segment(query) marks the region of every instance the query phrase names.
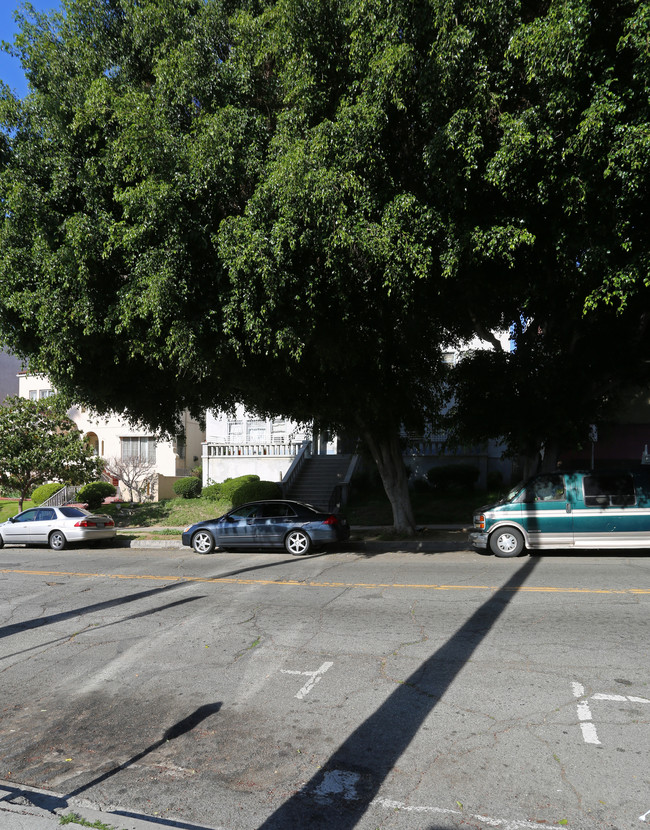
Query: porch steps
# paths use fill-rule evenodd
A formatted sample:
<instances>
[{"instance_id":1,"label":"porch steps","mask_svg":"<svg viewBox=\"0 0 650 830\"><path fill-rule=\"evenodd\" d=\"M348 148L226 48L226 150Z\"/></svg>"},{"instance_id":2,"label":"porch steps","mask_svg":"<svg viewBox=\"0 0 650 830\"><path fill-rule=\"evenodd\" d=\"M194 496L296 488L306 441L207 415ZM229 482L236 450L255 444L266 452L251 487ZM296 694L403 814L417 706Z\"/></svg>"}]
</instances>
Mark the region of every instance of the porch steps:
<instances>
[{"instance_id":1,"label":"porch steps","mask_svg":"<svg viewBox=\"0 0 650 830\"><path fill-rule=\"evenodd\" d=\"M352 458L348 453L338 455L319 455L306 459L298 477L291 488L286 493L284 497L308 503L321 510L326 511L331 510L330 503L336 485L344 480Z\"/></svg>"}]
</instances>

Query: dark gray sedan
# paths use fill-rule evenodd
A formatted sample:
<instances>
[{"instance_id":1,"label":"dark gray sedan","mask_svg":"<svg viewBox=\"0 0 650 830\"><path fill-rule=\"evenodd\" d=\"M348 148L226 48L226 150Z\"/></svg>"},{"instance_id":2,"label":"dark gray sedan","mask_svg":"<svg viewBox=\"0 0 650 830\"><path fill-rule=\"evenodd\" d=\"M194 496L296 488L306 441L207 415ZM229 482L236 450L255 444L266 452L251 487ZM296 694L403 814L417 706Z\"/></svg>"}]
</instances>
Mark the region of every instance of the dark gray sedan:
<instances>
[{"instance_id":1,"label":"dark gray sedan","mask_svg":"<svg viewBox=\"0 0 650 830\"><path fill-rule=\"evenodd\" d=\"M282 548L294 555L306 555L310 550L349 539L350 531L348 521L337 515L319 511L310 505L291 500L273 500L246 503L217 518L196 523L186 528L182 535L182 543L193 548L197 553L206 554L218 547L222 549L249 548Z\"/></svg>"}]
</instances>

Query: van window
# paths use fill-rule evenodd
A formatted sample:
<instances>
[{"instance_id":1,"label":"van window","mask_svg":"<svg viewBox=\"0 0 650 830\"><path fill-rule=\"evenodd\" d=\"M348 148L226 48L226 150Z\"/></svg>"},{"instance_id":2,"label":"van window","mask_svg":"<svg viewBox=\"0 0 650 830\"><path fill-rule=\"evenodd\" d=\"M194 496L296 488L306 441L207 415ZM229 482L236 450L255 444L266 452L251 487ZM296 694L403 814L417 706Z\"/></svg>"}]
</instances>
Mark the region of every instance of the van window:
<instances>
[{"instance_id":1,"label":"van window","mask_svg":"<svg viewBox=\"0 0 650 830\"><path fill-rule=\"evenodd\" d=\"M530 503L544 501L566 501L564 482L564 476L560 474L549 474L538 476L530 481L525 488L525 502Z\"/></svg>"},{"instance_id":2,"label":"van window","mask_svg":"<svg viewBox=\"0 0 650 830\"><path fill-rule=\"evenodd\" d=\"M632 505L636 504L633 476L624 474L593 474L584 476L584 500L586 506L599 507Z\"/></svg>"}]
</instances>

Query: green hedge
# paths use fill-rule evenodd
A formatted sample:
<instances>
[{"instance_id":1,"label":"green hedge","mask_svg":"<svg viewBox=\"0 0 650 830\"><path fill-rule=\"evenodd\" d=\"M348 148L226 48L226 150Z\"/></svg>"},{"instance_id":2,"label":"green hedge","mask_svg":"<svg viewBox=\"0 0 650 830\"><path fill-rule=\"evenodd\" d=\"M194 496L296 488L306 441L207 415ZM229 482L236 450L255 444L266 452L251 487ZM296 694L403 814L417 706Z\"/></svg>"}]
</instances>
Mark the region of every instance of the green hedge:
<instances>
[{"instance_id":1,"label":"green hedge","mask_svg":"<svg viewBox=\"0 0 650 830\"><path fill-rule=\"evenodd\" d=\"M89 509L95 510L101 506L105 498L116 495L116 488L108 482L104 481L92 482L83 486L78 492L76 497L77 501L88 504Z\"/></svg>"},{"instance_id":2,"label":"green hedge","mask_svg":"<svg viewBox=\"0 0 650 830\"><path fill-rule=\"evenodd\" d=\"M35 489L31 495L31 501L34 506L38 506L48 499L65 486L65 485L59 482L54 482L41 485Z\"/></svg>"},{"instance_id":3,"label":"green hedge","mask_svg":"<svg viewBox=\"0 0 650 830\"><path fill-rule=\"evenodd\" d=\"M236 505L233 499L235 493L244 485L256 483L260 481L259 475L250 474L249 474L227 479L221 484L221 498L229 500L235 507ZM238 504L242 504L241 500Z\"/></svg>"},{"instance_id":4,"label":"green hedge","mask_svg":"<svg viewBox=\"0 0 650 830\"><path fill-rule=\"evenodd\" d=\"M236 507L246 502L269 499L275 499L282 498L282 491L278 482L264 481L258 480L241 484L233 493L232 498L232 506Z\"/></svg>"},{"instance_id":5,"label":"green hedge","mask_svg":"<svg viewBox=\"0 0 650 830\"><path fill-rule=\"evenodd\" d=\"M177 480L173 485L173 490L176 495L182 498L197 498L201 493L202 485L200 480L193 476L189 476Z\"/></svg>"},{"instance_id":6,"label":"green hedge","mask_svg":"<svg viewBox=\"0 0 650 830\"><path fill-rule=\"evenodd\" d=\"M203 488L202 496L208 500L217 501L223 500L232 501L233 493L244 484L259 481L259 476L252 474L247 474L238 477L225 479L223 482L210 484Z\"/></svg>"},{"instance_id":7,"label":"green hedge","mask_svg":"<svg viewBox=\"0 0 650 830\"><path fill-rule=\"evenodd\" d=\"M203 488L201 494L202 498L212 501L218 501L222 499L221 492L221 484L212 484Z\"/></svg>"}]
</instances>

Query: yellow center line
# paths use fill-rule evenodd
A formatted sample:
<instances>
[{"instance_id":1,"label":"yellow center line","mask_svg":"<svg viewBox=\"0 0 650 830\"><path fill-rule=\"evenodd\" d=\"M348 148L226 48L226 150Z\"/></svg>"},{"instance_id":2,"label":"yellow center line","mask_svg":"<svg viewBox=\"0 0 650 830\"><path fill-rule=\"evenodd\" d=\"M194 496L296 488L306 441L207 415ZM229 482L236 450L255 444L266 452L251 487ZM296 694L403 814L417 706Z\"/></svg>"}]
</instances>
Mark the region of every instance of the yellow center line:
<instances>
[{"instance_id":1,"label":"yellow center line","mask_svg":"<svg viewBox=\"0 0 650 830\"><path fill-rule=\"evenodd\" d=\"M201 577L170 575L126 574L93 573L19 569L0 569L1 574L19 574L36 576L119 579L130 580L150 580L163 582L216 583L247 585L263 585L335 588L384 589L405 589L447 591L486 591L495 592L501 590L513 593L542 593L650 595L650 589L631 588L627 589L569 588L546 586L518 586L508 587L484 585L456 585L417 583L372 583L350 582L329 582L310 580L287 580L249 579L229 577Z\"/></svg>"}]
</instances>

